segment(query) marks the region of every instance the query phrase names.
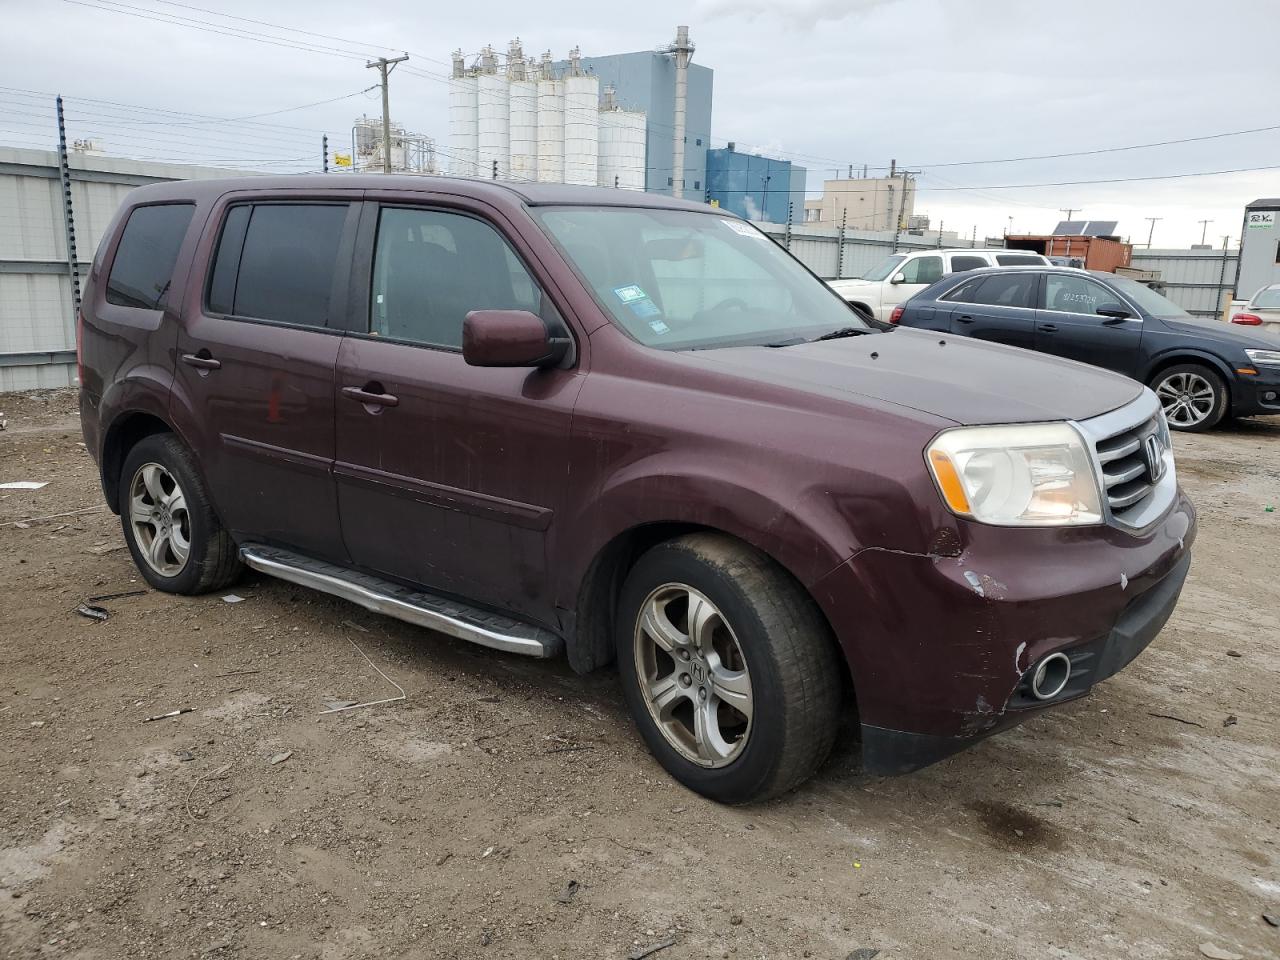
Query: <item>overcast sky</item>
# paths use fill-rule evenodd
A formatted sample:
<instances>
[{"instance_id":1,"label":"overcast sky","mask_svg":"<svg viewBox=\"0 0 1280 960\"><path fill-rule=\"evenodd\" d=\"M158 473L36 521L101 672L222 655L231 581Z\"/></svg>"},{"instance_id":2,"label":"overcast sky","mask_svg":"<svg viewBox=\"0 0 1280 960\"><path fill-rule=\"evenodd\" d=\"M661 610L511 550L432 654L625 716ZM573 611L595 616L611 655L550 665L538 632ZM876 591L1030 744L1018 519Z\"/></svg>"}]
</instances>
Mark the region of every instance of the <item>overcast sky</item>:
<instances>
[{"instance_id":1,"label":"overcast sky","mask_svg":"<svg viewBox=\"0 0 1280 960\"><path fill-rule=\"evenodd\" d=\"M1262 196L1280 196L1280 130L1082 157L951 166L942 164L1101 149L1279 125L1280 1L1272 0L1072 0L1059 4L1002 0L710 0L621 4L567 0L469 3L391 0L366 5L328 0L190 0L205 10L158 0L0 0L0 143L44 146L53 138L48 92L61 91L67 99L70 137L96 137L110 152L184 160L253 160L266 169L318 165L320 133L328 132L334 145L348 141L353 116L380 111L376 93L356 93L376 79L361 57L410 51L412 59L392 75L392 115L408 127L447 142L447 60L456 46L470 52L520 36L528 53L581 46L585 56L649 49L671 40L677 23L689 23L698 62L715 69L712 144L785 152L809 168L811 192L837 168L897 162L922 171L917 210L965 234L998 235L1012 221L1014 232L1047 232L1070 206L1079 218L1120 220L1120 232L1145 244L1149 217L1158 216L1154 246L1184 246L1200 240L1200 220L1209 218L1209 243L1238 242L1244 203ZM238 118L351 94L347 99L235 125L200 122L173 126L138 108ZM1270 166L1278 169L1173 180L995 190L1000 185L1142 177ZM223 29L279 39L284 47L208 31ZM215 12L310 31L309 35L218 16Z\"/></svg>"}]
</instances>

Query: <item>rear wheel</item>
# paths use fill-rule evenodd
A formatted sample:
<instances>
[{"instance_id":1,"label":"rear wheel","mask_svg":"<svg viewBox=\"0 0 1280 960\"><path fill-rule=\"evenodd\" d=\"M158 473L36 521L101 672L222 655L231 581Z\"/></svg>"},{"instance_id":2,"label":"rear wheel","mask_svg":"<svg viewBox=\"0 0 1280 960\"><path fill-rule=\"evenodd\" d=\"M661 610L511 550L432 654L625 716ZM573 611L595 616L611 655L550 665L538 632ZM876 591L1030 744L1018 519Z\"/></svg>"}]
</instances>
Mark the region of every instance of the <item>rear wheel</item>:
<instances>
[{"instance_id":1,"label":"rear wheel","mask_svg":"<svg viewBox=\"0 0 1280 960\"><path fill-rule=\"evenodd\" d=\"M196 594L224 587L235 581L242 569L232 537L220 524L190 452L172 433L147 436L131 449L122 467L119 508L125 539L138 569L151 585L168 593Z\"/></svg>"},{"instance_id":2,"label":"rear wheel","mask_svg":"<svg viewBox=\"0 0 1280 960\"><path fill-rule=\"evenodd\" d=\"M1162 370L1150 383L1161 404L1171 429L1193 432L1209 430L1218 424L1225 416L1229 399L1223 379L1214 370L1199 364L1181 364Z\"/></svg>"},{"instance_id":3,"label":"rear wheel","mask_svg":"<svg viewBox=\"0 0 1280 960\"><path fill-rule=\"evenodd\" d=\"M618 662L629 707L647 745L667 771L691 789L721 802L737 803L777 796L809 778L828 755L838 726L841 667L825 621L807 593L766 556L724 535L699 533L659 545L644 555L629 574L622 589L617 627Z\"/></svg>"}]
</instances>

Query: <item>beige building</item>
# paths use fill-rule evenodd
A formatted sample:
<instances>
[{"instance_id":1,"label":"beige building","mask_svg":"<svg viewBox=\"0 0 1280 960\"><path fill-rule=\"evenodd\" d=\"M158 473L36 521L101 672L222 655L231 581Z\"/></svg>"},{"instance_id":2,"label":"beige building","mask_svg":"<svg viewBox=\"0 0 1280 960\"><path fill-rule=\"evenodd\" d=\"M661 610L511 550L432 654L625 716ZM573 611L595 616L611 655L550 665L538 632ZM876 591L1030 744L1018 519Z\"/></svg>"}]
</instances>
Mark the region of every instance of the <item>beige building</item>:
<instances>
[{"instance_id":1,"label":"beige building","mask_svg":"<svg viewBox=\"0 0 1280 960\"><path fill-rule=\"evenodd\" d=\"M913 179L907 178L905 204L903 198L904 181L899 178L868 178L824 180L822 198L805 200L805 222L835 227L840 225L842 215L846 216L845 227L851 230L884 231L894 230L896 219L901 218L900 226L905 229L914 212L916 185Z\"/></svg>"}]
</instances>

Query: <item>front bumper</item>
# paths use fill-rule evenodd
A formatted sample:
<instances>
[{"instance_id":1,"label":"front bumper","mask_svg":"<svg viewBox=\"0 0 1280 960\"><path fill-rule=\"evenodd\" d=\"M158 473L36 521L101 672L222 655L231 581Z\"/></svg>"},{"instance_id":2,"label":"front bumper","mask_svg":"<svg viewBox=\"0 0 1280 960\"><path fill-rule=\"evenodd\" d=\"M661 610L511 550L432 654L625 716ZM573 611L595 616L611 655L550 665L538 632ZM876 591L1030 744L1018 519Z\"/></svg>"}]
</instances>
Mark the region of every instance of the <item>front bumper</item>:
<instances>
[{"instance_id":1,"label":"front bumper","mask_svg":"<svg viewBox=\"0 0 1280 960\"><path fill-rule=\"evenodd\" d=\"M1150 643L1171 615L1188 572L1196 525L1194 509L1180 490L1173 506L1161 521L1139 535L1109 527L1047 530L1008 529L971 525L964 550L954 557L865 549L817 584L814 595L826 611L851 667L862 725L864 770L882 774L909 772L948 756L1041 710L1085 694L1093 685L1122 669ZM1029 676L1038 661L1059 650L1072 660L1071 679L1060 694L1044 702L1029 694Z\"/></svg>"},{"instance_id":2,"label":"front bumper","mask_svg":"<svg viewBox=\"0 0 1280 960\"><path fill-rule=\"evenodd\" d=\"M1253 376L1237 374L1231 392L1231 412L1237 416L1246 416L1270 414L1280 414L1280 368L1275 367L1257 366L1258 374Z\"/></svg>"}]
</instances>

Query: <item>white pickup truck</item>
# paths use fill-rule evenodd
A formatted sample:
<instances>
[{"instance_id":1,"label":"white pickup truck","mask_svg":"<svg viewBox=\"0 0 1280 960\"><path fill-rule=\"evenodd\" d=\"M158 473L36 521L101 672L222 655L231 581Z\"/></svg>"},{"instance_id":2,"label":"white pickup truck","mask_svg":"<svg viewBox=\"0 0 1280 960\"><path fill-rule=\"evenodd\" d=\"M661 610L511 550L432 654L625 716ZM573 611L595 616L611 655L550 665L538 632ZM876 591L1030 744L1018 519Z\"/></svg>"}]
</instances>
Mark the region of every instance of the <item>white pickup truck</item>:
<instances>
[{"instance_id":1,"label":"white pickup truck","mask_svg":"<svg viewBox=\"0 0 1280 960\"><path fill-rule=\"evenodd\" d=\"M1032 252L992 248L988 249L939 249L892 254L861 278L827 281L830 287L853 306L868 316L886 322L890 321L893 309L945 275L977 268L995 266L1050 266L1050 261L1046 257Z\"/></svg>"}]
</instances>

